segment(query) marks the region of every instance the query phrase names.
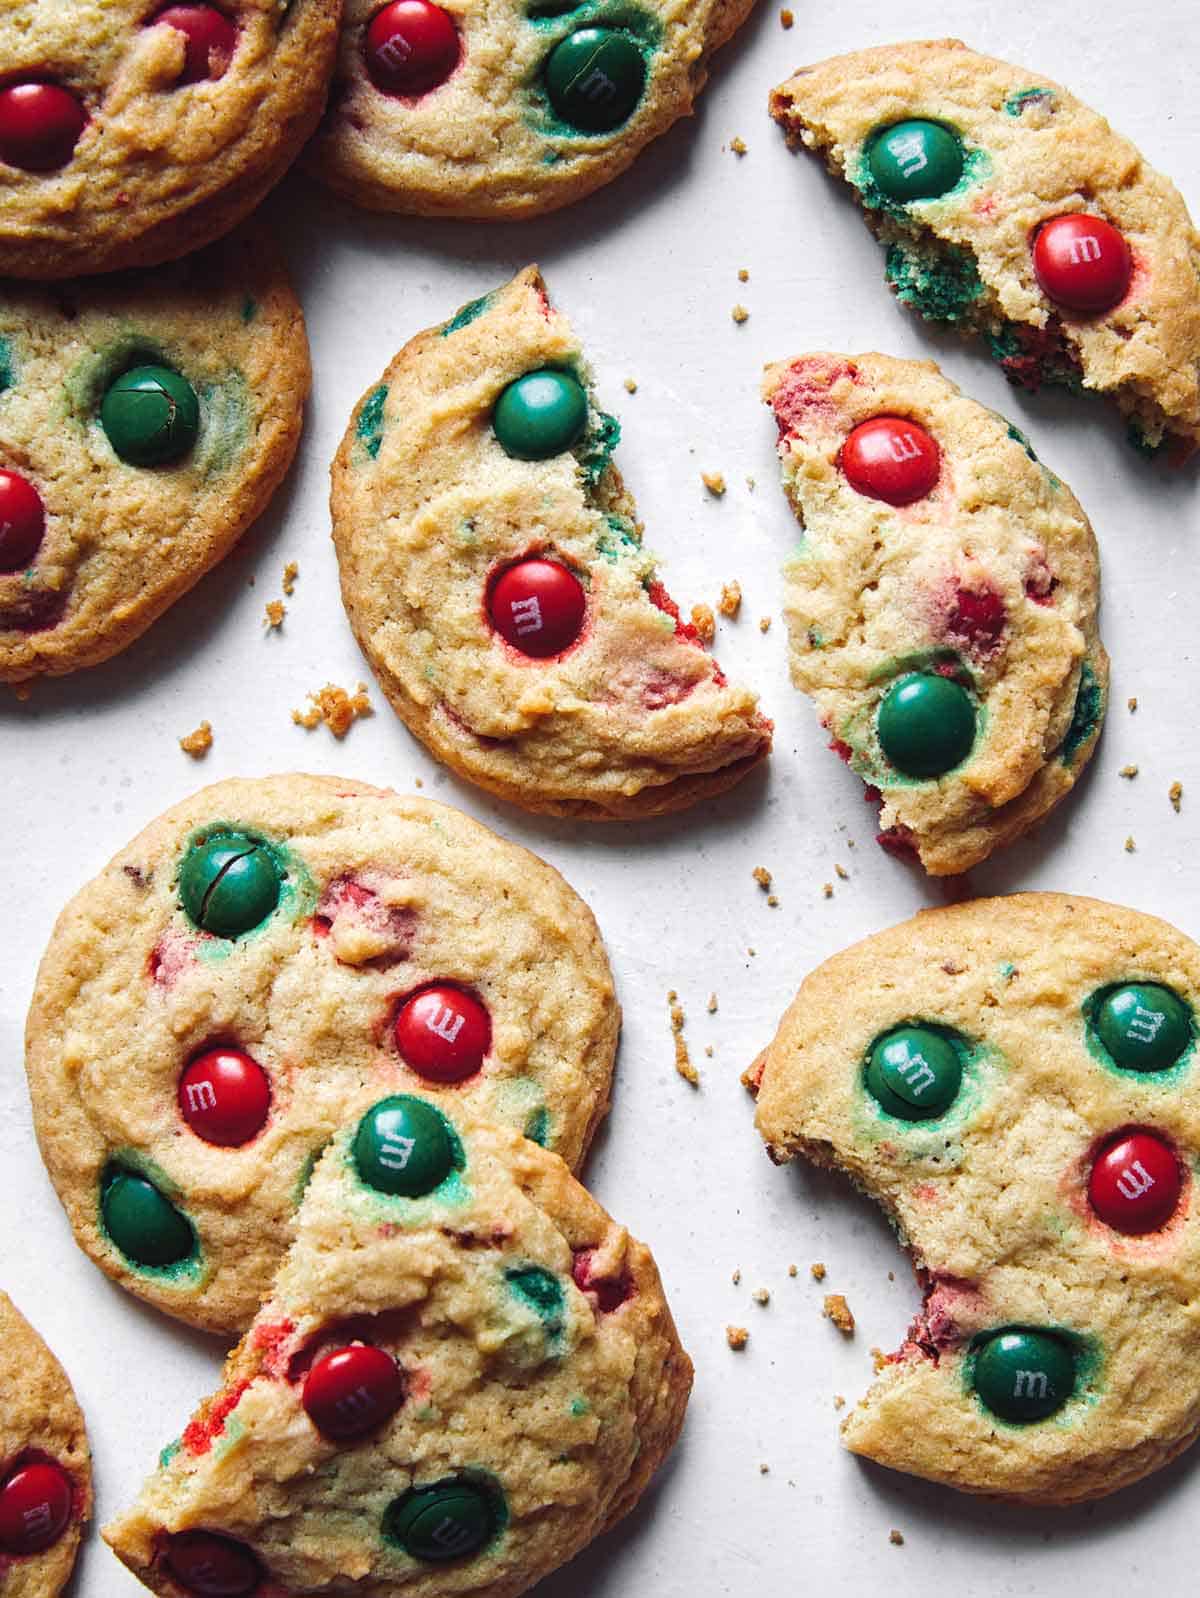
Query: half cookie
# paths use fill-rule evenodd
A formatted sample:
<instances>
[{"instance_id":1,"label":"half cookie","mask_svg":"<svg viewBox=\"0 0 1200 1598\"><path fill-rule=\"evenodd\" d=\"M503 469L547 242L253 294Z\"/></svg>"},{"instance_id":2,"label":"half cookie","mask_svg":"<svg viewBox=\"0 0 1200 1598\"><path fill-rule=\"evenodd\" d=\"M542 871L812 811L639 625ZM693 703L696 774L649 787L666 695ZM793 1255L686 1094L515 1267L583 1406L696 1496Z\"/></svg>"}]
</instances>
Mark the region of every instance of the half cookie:
<instances>
[{"instance_id":1,"label":"half cookie","mask_svg":"<svg viewBox=\"0 0 1200 1598\"><path fill-rule=\"evenodd\" d=\"M883 1207L912 1258L925 1301L906 1338L842 1428L847 1447L882 1464L967 1491L1043 1506L1096 1498L1140 1479L1184 1450L1200 1432L1200 1222L1193 1185L1200 1135L1197 1017L1200 1003L1200 947L1161 920L1089 899L1034 893L929 910L834 957L811 974L746 1081L758 1091L757 1125L776 1163L800 1156L843 1172Z\"/></svg>"},{"instance_id":2,"label":"half cookie","mask_svg":"<svg viewBox=\"0 0 1200 1598\"><path fill-rule=\"evenodd\" d=\"M410 342L357 407L333 466L332 512L344 602L359 642L397 713L434 754L462 776L530 810L591 819L625 819L677 810L730 788L770 752L771 731L750 691L731 687L664 590L642 541L634 504L611 460L620 426L596 407L581 350L565 318L550 307L539 273L531 266L507 285Z\"/></svg>"},{"instance_id":3,"label":"half cookie","mask_svg":"<svg viewBox=\"0 0 1200 1598\"><path fill-rule=\"evenodd\" d=\"M84 1523L90 1518L92 1507L91 1463L84 1421L68 1377L50 1350L5 1294L0 1291L0 1585L6 1598L54 1598L65 1586L73 1569Z\"/></svg>"},{"instance_id":4,"label":"half cookie","mask_svg":"<svg viewBox=\"0 0 1200 1598\"><path fill-rule=\"evenodd\" d=\"M149 1588L162 1595L334 1592L377 1598L471 1594L516 1598L631 1509L678 1436L692 1379L651 1256L589 1197L558 1158L458 1107L406 1095L360 1105L360 1118L338 1131L312 1177L291 1248L260 1314L226 1366L224 1384L167 1450L135 1506L104 1530L116 1553Z\"/></svg>"},{"instance_id":5,"label":"half cookie","mask_svg":"<svg viewBox=\"0 0 1200 1598\"><path fill-rule=\"evenodd\" d=\"M291 776L210 786L153 823L62 913L41 966L27 1029L27 1067L39 1145L81 1247L113 1279L170 1314L218 1333L242 1332L262 1299L293 1232L295 1212L314 1161L362 1088L419 1089L456 1106L470 1106L579 1163L607 1106L619 1017L604 949L589 909L549 866L452 809L339 779Z\"/></svg>"},{"instance_id":6,"label":"half cookie","mask_svg":"<svg viewBox=\"0 0 1200 1598\"><path fill-rule=\"evenodd\" d=\"M218 562L266 507L291 463L299 440L311 373L303 317L281 260L267 235L252 228L170 268L39 288L10 283L0 288L0 681L15 683L99 663L125 648Z\"/></svg>"},{"instance_id":7,"label":"half cookie","mask_svg":"<svg viewBox=\"0 0 1200 1598\"><path fill-rule=\"evenodd\" d=\"M777 419L784 489L800 524L803 539L783 569L793 681L814 700L833 747L881 798L882 844L916 854L932 875L961 873L1031 828L1072 789L1099 736L1107 698L1108 660L1098 635L1099 571L1097 546L1087 517L1069 489L1038 461L1026 438L1000 416L964 396L932 363L821 353L769 366L762 390Z\"/></svg>"},{"instance_id":8,"label":"half cookie","mask_svg":"<svg viewBox=\"0 0 1200 1598\"><path fill-rule=\"evenodd\" d=\"M1111 394L1128 420L1131 439L1144 450L1186 456L1200 441L1200 241L1177 188L1144 161L1136 148L1066 90L1035 73L973 52L956 39L877 47L805 68L771 93L771 111L791 141L821 154L832 172L855 187L869 225L887 249L887 277L898 298L927 318L985 336L1010 379L1030 388L1052 382Z\"/></svg>"},{"instance_id":9,"label":"half cookie","mask_svg":"<svg viewBox=\"0 0 1200 1598\"><path fill-rule=\"evenodd\" d=\"M451 1L444 7L429 0L348 0L330 109L305 158L310 171L361 205L383 210L463 217L502 218L538 215L577 200L624 172L645 146L690 112L707 78L710 57L745 20L754 0L650 0L633 8L616 0L590 0L581 8L546 0Z\"/></svg>"}]
</instances>

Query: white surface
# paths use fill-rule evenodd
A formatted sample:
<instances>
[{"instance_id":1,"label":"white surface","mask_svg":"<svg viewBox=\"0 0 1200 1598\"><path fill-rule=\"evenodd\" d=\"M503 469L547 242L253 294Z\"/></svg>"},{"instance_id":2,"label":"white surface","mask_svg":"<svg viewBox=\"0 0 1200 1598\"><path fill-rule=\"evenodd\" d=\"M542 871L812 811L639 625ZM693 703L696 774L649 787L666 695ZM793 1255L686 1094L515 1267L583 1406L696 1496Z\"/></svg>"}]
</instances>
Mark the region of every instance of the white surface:
<instances>
[{"instance_id":1,"label":"white surface","mask_svg":"<svg viewBox=\"0 0 1200 1598\"><path fill-rule=\"evenodd\" d=\"M606 192L541 223L496 227L368 218L295 179L273 200L311 326L317 381L301 458L276 507L230 559L140 642L107 666L0 704L4 769L0 951L0 1279L67 1364L86 1412L95 1451L99 1521L124 1503L218 1373L218 1348L124 1296L76 1250L35 1148L21 1066L23 1020L37 960L60 905L151 817L205 781L298 769L347 774L453 802L550 859L594 906L610 950L626 1015L613 1112L586 1174L602 1202L654 1247L698 1378L678 1455L632 1520L539 1589L546 1598L650 1598L804 1591L988 1594L1113 1591L1194 1567L1194 1455L1117 1498L1069 1513L993 1507L858 1463L838 1446L832 1394L855 1401L870 1380L870 1346L895 1347L919 1295L877 1212L834 1180L768 1165L739 1079L807 970L840 947L940 899L939 888L879 852L859 783L827 751L809 704L787 685L783 625L760 634L758 617L779 612L778 566L794 539L756 386L763 362L815 348L936 356L968 392L1010 414L1090 510L1102 547L1113 709L1089 778L1038 837L972 874L976 893L1042 887L1098 894L1163 914L1198 933L1200 769L1194 737L1197 475L1143 466L1103 404L1015 394L980 350L930 333L886 293L880 254L852 206L810 159L790 156L765 111L766 91L798 63L876 42L955 31L976 46L1068 83L1177 180L1198 217L1200 11L1181 0L1131 10L1099 0L803 4L789 33L766 1L721 61L694 123L677 128ZM706 810L639 826L588 827L527 817L449 778L407 734L372 684L377 713L340 744L290 723L308 688L368 678L339 605L326 506L327 468L351 407L403 341L534 258L584 338L606 403L626 429L618 456L679 603L714 602L722 579L739 577L746 597L740 621L722 625L716 649L729 674L753 682L778 729L770 769ZM140 1592L93 1534L83 1552L76 1598ZM678 988L704 1086L695 1093L674 1074L665 993ZM282 634L264 636L261 615L289 558L301 565ZM846 1292L860 1327L847 1342L819 1314L825 1288ZM175 742L206 716L215 727L212 753L194 764ZM773 871L781 907L770 910L750 874L759 863ZM700 469L724 471L730 491L717 503L701 488ZM725 1348L728 1321L752 1330L744 1355ZM1172 779L1186 785L1182 816L1166 800ZM823 1289L808 1277L816 1259L830 1267ZM740 328L729 317L738 300L752 313ZM726 146L739 133L750 148L740 160Z\"/></svg>"}]
</instances>

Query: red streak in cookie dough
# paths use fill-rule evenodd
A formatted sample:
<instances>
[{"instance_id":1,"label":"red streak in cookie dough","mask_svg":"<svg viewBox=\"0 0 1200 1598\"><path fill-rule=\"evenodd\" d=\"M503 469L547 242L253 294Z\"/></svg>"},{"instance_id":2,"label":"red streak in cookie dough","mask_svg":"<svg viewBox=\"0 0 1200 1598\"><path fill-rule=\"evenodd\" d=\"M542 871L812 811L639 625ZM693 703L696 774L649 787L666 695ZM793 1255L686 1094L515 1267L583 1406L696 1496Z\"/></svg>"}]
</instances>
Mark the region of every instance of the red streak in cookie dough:
<instances>
[{"instance_id":1,"label":"red streak in cookie dough","mask_svg":"<svg viewBox=\"0 0 1200 1598\"><path fill-rule=\"evenodd\" d=\"M617 1277L601 1277L593 1274L593 1266L596 1250L585 1249L575 1253L572 1273L575 1283L582 1291L595 1299L596 1307L603 1313L612 1313L633 1294L634 1288L633 1282L627 1271L623 1270Z\"/></svg>"},{"instance_id":2,"label":"red streak in cookie dough","mask_svg":"<svg viewBox=\"0 0 1200 1598\"><path fill-rule=\"evenodd\" d=\"M192 1455L203 1455L210 1450L214 1439L223 1433L226 1420L250 1385L250 1380L246 1378L215 1398L204 1416L190 1421L182 1435L182 1446Z\"/></svg>"},{"instance_id":3,"label":"red streak in cookie dough","mask_svg":"<svg viewBox=\"0 0 1200 1598\"><path fill-rule=\"evenodd\" d=\"M1039 549L1031 555L1024 583L1024 591L1027 597L1035 603L1048 606L1054 603L1054 591L1058 585L1058 579L1053 575L1043 551Z\"/></svg>"},{"instance_id":4,"label":"red streak in cookie dough","mask_svg":"<svg viewBox=\"0 0 1200 1598\"><path fill-rule=\"evenodd\" d=\"M879 832L875 840L880 847L895 858L908 862L917 860L919 855L915 836L908 827L901 824Z\"/></svg>"},{"instance_id":5,"label":"red streak in cookie dough","mask_svg":"<svg viewBox=\"0 0 1200 1598\"><path fill-rule=\"evenodd\" d=\"M388 947L363 964L377 967L402 962L409 958L417 920L416 913L408 907L387 905L378 891L357 878L346 876L332 881L324 890L312 919L312 930L317 937L326 937L340 919L363 926L386 940Z\"/></svg>"},{"instance_id":6,"label":"red streak in cookie dough","mask_svg":"<svg viewBox=\"0 0 1200 1598\"><path fill-rule=\"evenodd\" d=\"M839 405L829 392L838 381L848 378L853 384L859 381L857 368L852 364L833 357L816 355L803 358L792 365L772 397L771 404L776 420L780 436L802 434L806 422L814 418L829 420L838 413Z\"/></svg>"},{"instance_id":7,"label":"red streak in cookie dough","mask_svg":"<svg viewBox=\"0 0 1200 1598\"><path fill-rule=\"evenodd\" d=\"M173 931L164 933L150 954L147 966L147 974L153 982L165 988L171 987L196 960L196 939Z\"/></svg>"},{"instance_id":8,"label":"red streak in cookie dough","mask_svg":"<svg viewBox=\"0 0 1200 1598\"><path fill-rule=\"evenodd\" d=\"M977 1285L965 1279L926 1273L918 1268L918 1274L924 1282L925 1299L920 1310L912 1322L900 1349L888 1357L890 1363L917 1358L927 1358L938 1364L942 1352L962 1344L986 1318L984 1297Z\"/></svg>"},{"instance_id":9,"label":"red streak in cookie dough","mask_svg":"<svg viewBox=\"0 0 1200 1598\"><path fill-rule=\"evenodd\" d=\"M704 645L693 623L683 621L678 606L660 581L656 579L646 588L647 596L655 607L672 618L675 624L675 636L693 645L704 653ZM727 684L727 679L716 661L710 657L712 680L715 686L724 688ZM687 684L685 691L672 698L663 698L662 704L677 703L698 685L694 682ZM647 702L647 708L661 708L656 704Z\"/></svg>"},{"instance_id":10,"label":"red streak in cookie dough","mask_svg":"<svg viewBox=\"0 0 1200 1598\"><path fill-rule=\"evenodd\" d=\"M296 1332L295 1323L286 1317L278 1321L262 1323L254 1329L251 1341L253 1347L261 1351L263 1355L261 1367L264 1374L279 1379L286 1378L290 1360L285 1348Z\"/></svg>"},{"instance_id":11,"label":"red streak in cookie dough","mask_svg":"<svg viewBox=\"0 0 1200 1598\"><path fill-rule=\"evenodd\" d=\"M946 622L946 632L949 637L969 645L978 653L989 653L995 648L1004 629L1006 618L1004 602L999 592L989 585L972 590L960 588L955 595Z\"/></svg>"},{"instance_id":12,"label":"red streak in cookie dough","mask_svg":"<svg viewBox=\"0 0 1200 1598\"><path fill-rule=\"evenodd\" d=\"M1078 373L1082 371L1077 357L1064 341L1061 324L1055 317L1051 317L1044 328L1021 326L1012 329L1020 347L1019 352L1004 356L999 363L1010 381L1031 391L1037 391L1044 380L1046 366L1068 368Z\"/></svg>"}]
</instances>

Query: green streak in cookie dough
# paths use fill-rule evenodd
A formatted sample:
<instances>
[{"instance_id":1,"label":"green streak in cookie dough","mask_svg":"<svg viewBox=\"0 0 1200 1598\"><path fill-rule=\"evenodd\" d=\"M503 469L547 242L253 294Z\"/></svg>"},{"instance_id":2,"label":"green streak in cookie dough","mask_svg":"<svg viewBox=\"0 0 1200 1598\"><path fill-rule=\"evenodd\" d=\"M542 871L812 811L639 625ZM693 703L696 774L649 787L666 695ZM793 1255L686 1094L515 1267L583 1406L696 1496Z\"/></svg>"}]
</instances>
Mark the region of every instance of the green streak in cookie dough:
<instances>
[{"instance_id":1,"label":"green streak in cookie dough","mask_svg":"<svg viewBox=\"0 0 1200 1598\"><path fill-rule=\"evenodd\" d=\"M621 428L617 418L602 411L592 411L589 415L589 424L582 440L576 447L576 454L588 487L594 488L609 465L611 457L620 440Z\"/></svg>"},{"instance_id":2,"label":"green streak in cookie dough","mask_svg":"<svg viewBox=\"0 0 1200 1598\"><path fill-rule=\"evenodd\" d=\"M1006 984L1011 983L1015 978L1017 974L1017 968L1013 962L1009 961L999 963L999 974Z\"/></svg>"},{"instance_id":3,"label":"green streak in cookie dough","mask_svg":"<svg viewBox=\"0 0 1200 1598\"><path fill-rule=\"evenodd\" d=\"M89 350L70 370L63 381L66 414L78 423L99 425L99 408L106 392L118 377L135 366L143 364L161 365L177 371L180 365L158 341L130 326L109 343L99 349Z\"/></svg>"},{"instance_id":4,"label":"green streak in cookie dough","mask_svg":"<svg viewBox=\"0 0 1200 1598\"><path fill-rule=\"evenodd\" d=\"M572 1416L578 1418L590 1412L591 1407L589 1400L583 1396L573 1397L569 1404L569 1412Z\"/></svg>"},{"instance_id":5,"label":"green streak in cookie dough","mask_svg":"<svg viewBox=\"0 0 1200 1598\"><path fill-rule=\"evenodd\" d=\"M293 1192L293 1203L298 1206L304 1197L316 1167L328 1144L328 1140L323 1144L309 1152L302 1163L298 1177Z\"/></svg>"},{"instance_id":6,"label":"green streak in cookie dough","mask_svg":"<svg viewBox=\"0 0 1200 1598\"><path fill-rule=\"evenodd\" d=\"M819 649L823 647L824 640L820 631L817 627L810 626L806 632L806 638L808 646L813 649Z\"/></svg>"},{"instance_id":7,"label":"green streak in cookie dough","mask_svg":"<svg viewBox=\"0 0 1200 1598\"><path fill-rule=\"evenodd\" d=\"M378 457L384 432L384 409L389 391L387 385L379 385L363 403L356 424L356 436L362 443L368 456L373 460Z\"/></svg>"},{"instance_id":8,"label":"green streak in cookie dough","mask_svg":"<svg viewBox=\"0 0 1200 1598\"><path fill-rule=\"evenodd\" d=\"M470 301L460 308L451 319L446 322L440 330L440 336L446 337L469 325L486 311L495 296L490 293ZM383 392L386 399L386 388Z\"/></svg>"},{"instance_id":9,"label":"green streak in cookie dough","mask_svg":"<svg viewBox=\"0 0 1200 1598\"><path fill-rule=\"evenodd\" d=\"M16 385L15 369L10 339L0 335L0 395Z\"/></svg>"},{"instance_id":10,"label":"green streak in cookie dough","mask_svg":"<svg viewBox=\"0 0 1200 1598\"><path fill-rule=\"evenodd\" d=\"M244 324L250 324L255 318L258 311L258 307L257 303L251 296L247 295L244 299L241 310L241 318Z\"/></svg>"},{"instance_id":11,"label":"green streak in cookie dough","mask_svg":"<svg viewBox=\"0 0 1200 1598\"><path fill-rule=\"evenodd\" d=\"M543 1147L549 1147L550 1137L550 1119L548 1110L543 1106L529 1114L524 1127L525 1137Z\"/></svg>"},{"instance_id":12,"label":"green streak in cookie dough","mask_svg":"<svg viewBox=\"0 0 1200 1598\"><path fill-rule=\"evenodd\" d=\"M1007 423L1007 436L1022 446L1025 452L1032 461L1037 462L1038 458L1029 440L1024 433L1013 424Z\"/></svg>"},{"instance_id":13,"label":"green streak in cookie dough","mask_svg":"<svg viewBox=\"0 0 1200 1598\"><path fill-rule=\"evenodd\" d=\"M1004 101L1004 112L1013 117L1019 117L1030 102L1045 101L1052 107L1057 100L1053 90L1041 87L1031 87L1014 92Z\"/></svg>"},{"instance_id":14,"label":"green streak in cookie dough","mask_svg":"<svg viewBox=\"0 0 1200 1598\"><path fill-rule=\"evenodd\" d=\"M478 542L478 536L475 521L470 518L464 518L458 525L456 532L461 543L469 547L475 546Z\"/></svg>"},{"instance_id":15,"label":"green streak in cookie dough","mask_svg":"<svg viewBox=\"0 0 1200 1598\"><path fill-rule=\"evenodd\" d=\"M245 1435L246 1429L244 1424L234 1413L226 1421L220 1435L213 1440L211 1453L214 1462L228 1454Z\"/></svg>"},{"instance_id":16,"label":"green streak in cookie dough","mask_svg":"<svg viewBox=\"0 0 1200 1598\"><path fill-rule=\"evenodd\" d=\"M176 1439L164 1447L159 1454L158 1465L160 1470L166 1469L179 1452L182 1445L181 1439Z\"/></svg>"},{"instance_id":17,"label":"green streak in cookie dough","mask_svg":"<svg viewBox=\"0 0 1200 1598\"><path fill-rule=\"evenodd\" d=\"M954 323L967 317L974 303L984 293L984 286L973 260L967 253L952 246L936 249L910 244L893 243L887 249L885 275L898 299L909 305L928 321Z\"/></svg>"},{"instance_id":18,"label":"green streak in cookie dough","mask_svg":"<svg viewBox=\"0 0 1200 1598\"><path fill-rule=\"evenodd\" d=\"M1008 1064L1003 1055L991 1045L964 1038L959 1050L963 1066L962 1083L954 1100L941 1117L923 1121L907 1121L887 1113L866 1087L866 1064L871 1045L864 1050L862 1068L858 1073L852 1110L855 1136L875 1144L886 1142L895 1146L901 1159L910 1164L925 1167L932 1175L958 1168L965 1155L962 1137L972 1119L994 1091ZM892 1026L941 1024L937 1015L897 1015Z\"/></svg>"},{"instance_id":19,"label":"green streak in cookie dough","mask_svg":"<svg viewBox=\"0 0 1200 1598\"><path fill-rule=\"evenodd\" d=\"M1104 715L1106 706L1104 692L1089 662L1085 660L1082 667L1073 716L1061 748L1060 757L1064 765L1072 765L1082 746L1090 740Z\"/></svg>"},{"instance_id":20,"label":"green streak in cookie dough","mask_svg":"<svg viewBox=\"0 0 1200 1598\"><path fill-rule=\"evenodd\" d=\"M609 562L616 563L626 551L641 551L641 542L634 524L627 519L614 513L607 513L604 519L607 530L599 530L596 541L598 553ZM610 533L616 536L611 538Z\"/></svg>"},{"instance_id":21,"label":"green streak in cookie dough","mask_svg":"<svg viewBox=\"0 0 1200 1598\"><path fill-rule=\"evenodd\" d=\"M518 1299L533 1309L542 1323L546 1334L551 1337L557 1337L562 1333L565 1321L565 1293L560 1279L539 1266L511 1268L504 1275L511 1290Z\"/></svg>"},{"instance_id":22,"label":"green streak in cookie dough","mask_svg":"<svg viewBox=\"0 0 1200 1598\"><path fill-rule=\"evenodd\" d=\"M233 367L222 381L203 386L199 391L201 406L201 428L192 456L193 466L203 474L227 472L244 451L249 433L253 404L247 380L239 370Z\"/></svg>"}]
</instances>

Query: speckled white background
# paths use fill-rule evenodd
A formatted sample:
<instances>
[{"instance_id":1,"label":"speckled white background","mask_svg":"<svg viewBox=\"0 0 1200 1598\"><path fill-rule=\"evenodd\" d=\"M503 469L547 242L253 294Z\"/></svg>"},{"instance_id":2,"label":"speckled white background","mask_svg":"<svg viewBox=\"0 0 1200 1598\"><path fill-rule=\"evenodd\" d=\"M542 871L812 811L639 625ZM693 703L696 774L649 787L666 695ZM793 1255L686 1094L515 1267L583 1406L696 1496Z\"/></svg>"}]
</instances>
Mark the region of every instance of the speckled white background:
<instances>
[{"instance_id":1,"label":"speckled white background","mask_svg":"<svg viewBox=\"0 0 1200 1598\"><path fill-rule=\"evenodd\" d=\"M797 64L868 44L949 32L1070 85L1175 178L1200 218L1200 100L1194 91L1200 12L1190 0L1131 9L1101 0L864 0L831 8L794 0L795 28L780 29L777 0L768 0L721 60L694 123L678 127L611 188L541 223L496 226L389 220L359 215L296 178L269 203L286 240L311 329L317 382L301 457L276 506L241 548L138 644L105 667L0 703L3 823L0 842L0 1280L64 1359L89 1418L101 1521L125 1501L216 1376L220 1349L124 1296L77 1252L36 1153L23 1078L21 1034L36 963L60 905L151 817L207 780L301 769L350 775L453 802L550 859L594 907L608 942L626 1015L613 1113L586 1174L603 1203L654 1246L698 1378L683 1444L628 1523L538 1590L547 1598L659 1598L804 1592L1094 1595L1149 1586L1175 1593L1193 1569L1198 1452L1112 1500L1065 1513L991 1506L859 1463L838 1446L832 1394L860 1395L870 1378L870 1346L894 1347L919 1299L909 1271L878 1214L837 1181L767 1163L737 1076L766 1039L804 972L839 947L939 900L939 890L879 852L859 783L828 753L810 708L787 684L782 624L761 635L756 621L779 610L778 566L794 538L756 385L764 362L815 348L935 356L972 395L1008 412L1089 509L1104 553L1104 634L1113 659L1113 712L1088 778L1041 834L972 874L976 893L1043 887L1097 894L1163 914L1200 935L1200 758L1196 746L1197 476L1144 466L1102 404L1015 394L980 351L927 331L884 290L881 258L852 206L811 159L791 156L766 113L766 91ZM632 827L590 827L527 817L462 785L435 766L372 690L378 712L341 743L290 723L306 689L367 676L339 605L327 513L327 466L353 404L402 342L531 260L541 262L553 297L575 320L625 435L618 454L673 593L686 608L739 577L744 611L717 638L723 666L757 686L778 730L770 768L704 811ZM93 1534L83 1551L75 1598L140 1592ZM678 988L704 1084L695 1093L674 1074L665 993ZM808 1263L822 1259L859 1319L849 1342L824 1321ZM290 558L301 570L282 633L265 635L261 616ZM214 749L197 765L176 744L204 716L214 724ZM781 905L770 910L750 874L759 863L773 871ZM702 490L700 469L722 470L731 486L719 503ZM729 1321L752 1330L744 1355L724 1345ZM1173 779L1186 786L1181 816L1166 800ZM739 299L752 313L740 328L729 317Z\"/></svg>"}]
</instances>

